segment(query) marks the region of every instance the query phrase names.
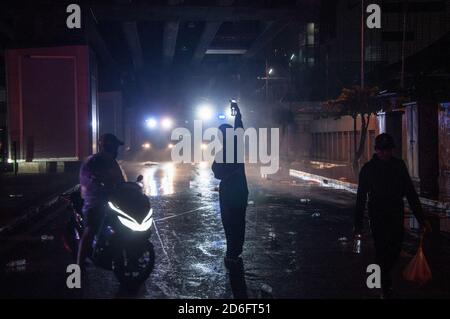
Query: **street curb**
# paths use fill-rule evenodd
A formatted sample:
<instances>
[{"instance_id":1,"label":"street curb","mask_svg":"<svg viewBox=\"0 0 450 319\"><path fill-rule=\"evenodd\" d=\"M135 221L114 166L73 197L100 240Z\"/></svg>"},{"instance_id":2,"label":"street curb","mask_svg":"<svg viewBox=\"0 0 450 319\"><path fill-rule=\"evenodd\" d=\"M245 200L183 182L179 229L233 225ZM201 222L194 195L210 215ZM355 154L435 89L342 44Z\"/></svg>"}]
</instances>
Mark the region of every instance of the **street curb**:
<instances>
[{"instance_id":1,"label":"street curb","mask_svg":"<svg viewBox=\"0 0 450 319\"><path fill-rule=\"evenodd\" d=\"M310 180L315 181L319 183L325 187L330 187L338 189L342 189L356 194L357 190L357 184L348 182L345 182L338 180L298 170L290 169L288 174L293 177L299 178L305 180ZM420 196L420 200L422 204L447 211L450 211L450 203L442 202L437 201L421 197Z\"/></svg>"},{"instance_id":2,"label":"street curb","mask_svg":"<svg viewBox=\"0 0 450 319\"><path fill-rule=\"evenodd\" d=\"M289 175L298 178L305 180L314 181L319 183L325 187L330 187L338 189L342 189L352 193L356 194L357 190L357 185L353 183L345 182L339 180L333 179L328 178L323 176L317 175L294 169L289 169Z\"/></svg>"},{"instance_id":3,"label":"street curb","mask_svg":"<svg viewBox=\"0 0 450 319\"><path fill-rule=\"evenodd\" d=\"M13 231L16 228L24 224L29 220L34 218L53 206L59 201L60 194L74 191L78 186L78 184L62 192L58 192L57 194L50 197L42 204L36 206L32 206L26 209L25 208L25 213L18 217L13 220L13 221L2 227L0 227L0 235Z\"/></svg>"}]
</instances>

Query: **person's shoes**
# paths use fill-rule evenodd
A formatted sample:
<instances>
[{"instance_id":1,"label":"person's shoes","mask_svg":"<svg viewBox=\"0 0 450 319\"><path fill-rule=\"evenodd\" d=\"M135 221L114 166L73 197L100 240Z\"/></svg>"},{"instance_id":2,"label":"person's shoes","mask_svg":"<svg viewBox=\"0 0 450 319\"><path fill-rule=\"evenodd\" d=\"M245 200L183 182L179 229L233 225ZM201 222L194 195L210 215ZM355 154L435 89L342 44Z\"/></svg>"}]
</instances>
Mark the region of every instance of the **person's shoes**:
<instances>
[{"instance_id":1,"label":"person's shoes","mask_svg":"<svg viewBox=\"0 0 450 319\"><path fill-rule=\"evenodd\" d=\"M224 257L224 262L225 266L227 269L234 268L238 267L243 264L243 261L241 257Z\"/></svg>"}]
</instances>

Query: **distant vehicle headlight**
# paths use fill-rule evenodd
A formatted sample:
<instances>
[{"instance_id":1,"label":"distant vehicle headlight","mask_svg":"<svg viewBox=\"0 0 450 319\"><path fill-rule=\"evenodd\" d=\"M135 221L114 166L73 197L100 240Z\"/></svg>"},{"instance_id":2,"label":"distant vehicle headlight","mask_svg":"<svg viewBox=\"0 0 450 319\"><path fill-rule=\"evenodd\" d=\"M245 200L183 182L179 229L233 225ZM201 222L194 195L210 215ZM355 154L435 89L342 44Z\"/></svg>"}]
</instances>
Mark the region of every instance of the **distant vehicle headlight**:
<instances>
[{"instance_id":1,"label":"distant vehicle headlight","mask_svg":"<svg viewBox=\"0 0 450 319\"><path fill-rule=\"evenodd\" d=\"M199 106L197 113L198 118L205 121L210 120L213 116L213 110L211 106L207 105L203 105Z\"/></svg>"},{"instance_id":2,"label":"distant vehicle headlight","mask_svg":"<svg viewBox=\"0 0 450 319\"><path fill-rule=\"evenodd\" d=\"M168 118L164 118L163 120L162 118L161 124L162 128L167 129L168 129L172 128L173 124L173 123L172 119Z\"/></svg>"},{"instance_id":3,"label":"distant vehicle headlight","mask_svg":"<svg viewBox=\"0 0 450 319\"><path fill-rule=\"evenodd\" d=\"M146 120L146 123L147 127L152 129L157 127L157 123L158 124L156 119L154 118L150 118Z\"/></svg>"}]
</instances>

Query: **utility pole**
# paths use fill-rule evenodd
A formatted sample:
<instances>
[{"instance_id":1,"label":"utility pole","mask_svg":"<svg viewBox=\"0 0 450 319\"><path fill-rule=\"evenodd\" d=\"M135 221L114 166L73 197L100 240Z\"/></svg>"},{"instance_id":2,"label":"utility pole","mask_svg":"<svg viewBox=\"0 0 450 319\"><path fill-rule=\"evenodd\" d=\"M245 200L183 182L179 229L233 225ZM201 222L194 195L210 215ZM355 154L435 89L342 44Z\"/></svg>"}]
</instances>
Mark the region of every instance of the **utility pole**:
<instances>
[{"instance_id":1,"label":"utility pole","mask_svg":"<svg viewBox=\"0 0 450 319\"><path fill-rule=\"evenodd\" d=\"M364 0L361 0L361 89L364 89L365 83L364 67L365 51L365 9Z\"/></svg>"},{"instance_id":2,"label":"utility pole","mask_svg":"<svg viewBox=\"0 0 450 319\"><path fill-rule=\"evenodd\" d=\"M365 9L364 0L361 0L361 42L360 55L361 64L360 68L361 73L360 78L360 87L361 85L360 92L360 102L362 102L362 96L365 85L365 72L364 68L365 52ZM354 137L353 135L354 143L354 151L355 157L357 152L357 148L356 123L357 117L355 117L354 120Z\"/></svg>"},{"instance_id":3,"label":"utility pole","mask_svg":"<svg viewBox=\"0 0 450 319\"><path fill-rule=\"evenodd\" d=\"M401 67L400 86L403 91L404 87L405 65L405 51L406 33L406 29L407 9L408 1L404 2L403 2L402 6L403 12L403 23L402 38L401 59Z\"/></svg>"}]
</instances>

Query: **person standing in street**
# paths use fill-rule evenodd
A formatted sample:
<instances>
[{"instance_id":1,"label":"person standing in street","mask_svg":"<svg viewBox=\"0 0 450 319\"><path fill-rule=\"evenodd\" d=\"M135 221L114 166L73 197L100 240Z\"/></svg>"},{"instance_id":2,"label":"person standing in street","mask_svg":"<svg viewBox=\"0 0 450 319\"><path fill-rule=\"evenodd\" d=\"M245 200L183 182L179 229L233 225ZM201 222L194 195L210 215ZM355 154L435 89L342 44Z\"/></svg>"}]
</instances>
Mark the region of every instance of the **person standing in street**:
<instances>
[{"instance_id":1,"label":"person standing in street","mask_svg":"<svg viewBox=\"0 0 450 319\"><path fill-rule=\"evenodd\" d=\"M221 217L226 237L227 249L226 254L224 259L225 265L228 268L242 264L242 260L240 256L242 252L245 239L245 226L246 210L248 199L248 190L244 164L243 161L238 161L237 139L234 135L234 162L226 162L227 143L226 142L226 129L235 130L243 127L242 117L238 105L232 101L232 108L236 109L234 128L228 124L221 125L218 129L222 132L223 150L217 155L222 157L220 161L216 158L212 165L212 170L215 177L220 180L219 191L219 199L220 203Z\"/></svg>"},{"instance_id":2,"label":"person standing in street","mask_svg":"<svg viewBox=\"0 0 450 319\"><path fill-rule=\"evenodd\" d=\"M393 138L388 134L384 133L377 136L375 140L375 153L372 159L363 166L360 172L354 220L354 232L355 238L360 238L363 230L363 220L366 203L368 200L368 210L371 230L375 247L375 260L381 269L382 298L389 298L392 294L392 282L391 273L400 254L404 233L404 203L402 198L406 197L413 213L425 232L431 231L431 226L422 209L417 192L415 190L404 161L394 157L392 152L395 147Z\"/></svg>"}]
</instances>

